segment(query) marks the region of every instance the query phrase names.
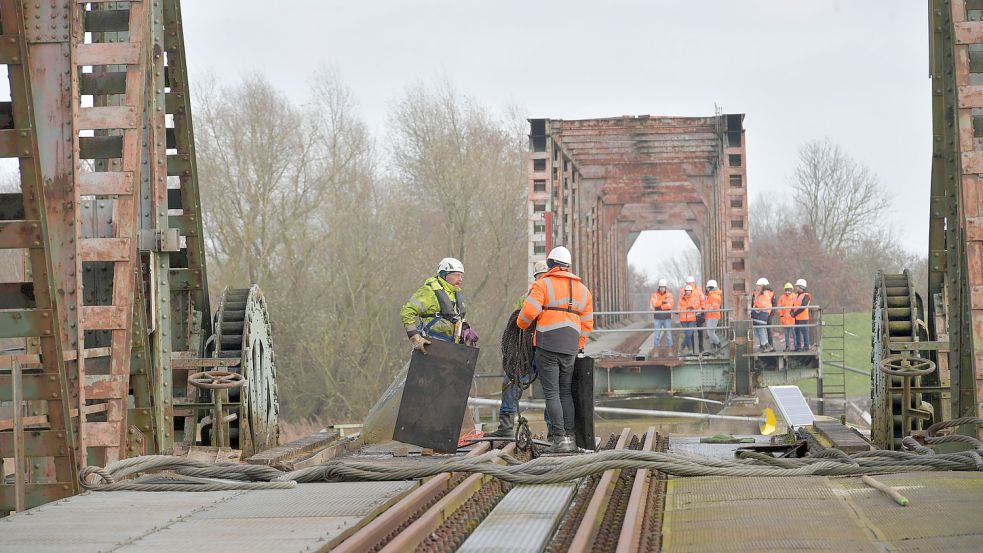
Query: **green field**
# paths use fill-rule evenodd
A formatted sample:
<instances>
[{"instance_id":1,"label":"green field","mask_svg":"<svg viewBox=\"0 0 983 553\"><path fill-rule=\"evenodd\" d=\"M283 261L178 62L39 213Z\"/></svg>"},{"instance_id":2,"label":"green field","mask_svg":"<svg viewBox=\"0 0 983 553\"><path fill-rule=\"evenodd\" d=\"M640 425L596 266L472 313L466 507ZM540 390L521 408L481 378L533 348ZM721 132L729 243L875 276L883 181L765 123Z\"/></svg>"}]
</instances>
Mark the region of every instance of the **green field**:
<instances>
[{"instance_id":1,"label":"green field","mask_svg":"<svg viewBox=\"0 0 983 553\"><path fill-rule=\"evenodd\" d=\"M846 313L846 331L844 359L846 365L869 372L871 367L870 357L871 335L871 316L869 312ZM858 374L846 372L846 392L848 397L861 396L868 396L870 387L869 377ZM816 378L800 380L797 384L806 396L816 396Z\"/></svg>"}]
</instances>

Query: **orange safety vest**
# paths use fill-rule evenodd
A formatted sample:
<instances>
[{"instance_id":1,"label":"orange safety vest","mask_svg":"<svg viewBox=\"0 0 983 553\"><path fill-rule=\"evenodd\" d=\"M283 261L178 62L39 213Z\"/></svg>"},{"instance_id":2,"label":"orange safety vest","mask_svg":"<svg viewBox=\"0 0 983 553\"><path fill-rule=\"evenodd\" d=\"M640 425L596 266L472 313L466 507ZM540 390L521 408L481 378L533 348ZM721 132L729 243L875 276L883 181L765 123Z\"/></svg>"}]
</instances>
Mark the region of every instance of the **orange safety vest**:
<instances>
[{"instance_id":1,"label":"orange safety vest","mask_svg":"<svg viewBox=\"0 0 983 553\"><path fill-rule=\"evenodd\" d=\"M584 347L588 336L593 328L593 310L591 293L576 275L559 267L554 267L543 277L533 283L517 317L516 325L523 330L530 328L535 323L534 345L547 351L565 354L575 354Z\"/></svg>"},{"instance_id":2,"label":"orange safety vest","mask_svg":"<svg viewBox=\"0 0 983 553\"><path fill-rule=\"evenodd\" d=\"M771 290L763 290L761 293L756 295L754 299L753 306L755 308L759 311L766 313L770 313L771 309L773 306L773 300L774 292Z\"/></svg>"},{"instance_id":3,"label":"orange safety vest","mask_svg":"<svg viewBox=\"0 0 983 553\"><path fill-rule=\"evenodd\" d=\"M718 289L714 289L708 293L704 305L704 309L710 310L722 308L722 291ZM721 312L707 312L704 316L708 319L721 319Z\"/></svg>"},{"instance_id":4,"label":"orange safety vest","mask_svg":"<svg viewBox=\"0 0 983 553\"><path fill-rule=\"evenodd\" d=\"M652 308L656 313L654 318L661 319L667 319L671 317L671 312L674 306L674 299L672 293L667 289L664 293L657 290L650 295L650 304Z\"/></svg>"},{"instance_id":5,"label":"orange safety vest","mask_svg":"<svg viewBox=\"0 0 983 553\"><path fill-rule=\"evenodd\" d=\"M783 293L778 297L777 304L780 307L793 307L797 305L796 301L797 299L795 295L791 293ZM778 312L780 320L780 324L785 325L789 325L794 324L795 318L793 317L791 309L782 309Z\"/></svg>"},{"instance_id":6,"label":"orange safety vest","mask_svg":"<svg viewBox=\"0 0 983 553\"><path fill-rule=\"evenodd\" d=\"M698 294L694 291L688 296L686 296L684 291L679 298L679 309L681 310L679 318L680 322L695 322L697 319L697 312L688 310L698 310L702 309L702 302Z\"/></svg>"},{"instance_id":7,"label":"orange safety vest","mask_svg":"<svg viewBox=\"0 0 983 553\"><path fill-rule=\"evenodd\" d=\"M811 295L807 292L801 292L796 296L794 306L798 307L807 306L811 303ZM794 310L799 312L793 316L796 321L809 321L809 309Z\"/></svg>"}]
</instances>

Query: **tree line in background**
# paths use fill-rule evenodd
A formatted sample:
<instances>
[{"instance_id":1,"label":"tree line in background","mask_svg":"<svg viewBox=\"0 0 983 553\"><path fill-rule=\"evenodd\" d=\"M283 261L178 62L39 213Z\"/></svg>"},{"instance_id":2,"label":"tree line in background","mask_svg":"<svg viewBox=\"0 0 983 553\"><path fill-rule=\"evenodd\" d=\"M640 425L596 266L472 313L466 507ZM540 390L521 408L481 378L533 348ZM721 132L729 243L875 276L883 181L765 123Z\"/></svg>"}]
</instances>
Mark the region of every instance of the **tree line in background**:
<instances>
[{"instance_id":1,"label":"tree line in background","mask_svg":"<svg viewBox=\"0 0 983 553\"><path fill-rule=\"evenodd\" d=\"M876 271L895 272L909 269L919 291L925 290L927 278L927 256L906 250L888 219L892 200L886 188L866 165L852 157L830 139L808 141L800 149L789 185L790 193L787 197L758 196L750 204L750 263L755 279L761 276L768 278L777 292L785 282L805 277L816 303L831 309L849 312L869 310Z\"/></svg>"},{"instance_id":2,"label":"tree line in background","mask_svg":"<svg viewBox=\"0 0 983 553\"><path fill-rule=\"evenodd\" d=\"M384 141L373 141L351 92L334 73L322 71L315 76L307 102L295 102L260 75L252 75L233 87L207 83L196 93L195 120L198 166L209 262L209 282L213 286L259 284L267 297L274 325L281 405L286 419L295 420L316 416L327 422L360 421L409 356L410 349L398 315L399 308L447 255L460 258L466 265L464 293L469 305L469 320L482 338L478 372L500 371L498 344L505 319L526 286L526 145L524 121L513 112L497 115L444 85L409 87L392 106Z\"/></svg>"}]
</instances>

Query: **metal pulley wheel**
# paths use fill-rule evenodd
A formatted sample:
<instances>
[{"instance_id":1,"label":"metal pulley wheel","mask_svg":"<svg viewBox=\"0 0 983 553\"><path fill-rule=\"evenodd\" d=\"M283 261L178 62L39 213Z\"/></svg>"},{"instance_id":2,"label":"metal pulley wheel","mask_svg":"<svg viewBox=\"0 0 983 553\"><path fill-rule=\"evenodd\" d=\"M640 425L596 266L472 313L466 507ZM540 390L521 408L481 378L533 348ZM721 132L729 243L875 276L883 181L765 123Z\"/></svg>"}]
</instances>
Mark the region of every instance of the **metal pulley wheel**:
<instances>
[{"instance_id":1,"label":"metal pulley wheel","mask_svg":"<svg viewBox=\"0 0 983 553\"><path fill-rule=\"evenodd\" d=\"M242 450L245 457L278 445L279 437L277 383L272 327L264 296L259 287L255 285L246 289L225 288L215 314L214 327L215 331L214 352L217 357L239 359L239 364L228 368L230 372L236 373L246 381L241 388L229 389L229 402L242 402L236 418L230 425L231 447Z\"/></svg>"},{"instance_id":2,"label":"metal pulley wheel","mask_svg":"<svg viewBox=\"0 0 983 553\"><path fill-rule=\"evenodd\" d=\"M918 386L920 377L934 372L935 365L930 360L914 357L892 355L891 343L911 343L919 340L918 325L921 309L908 270L900 274L887 274L879 272L876 278L872 306L872 338L871 361L876 370L871 372L871 441L880 449L900 449L901 439L913 430L920 429L923 419L915 416L908 421L902 420L903 402L907 399L907 412L920 414L931 412L931 406L923 404L921 393L910 393L906 399L902 393L905 380L910 380L910 386Z\"/></svg>"}]
</instances>

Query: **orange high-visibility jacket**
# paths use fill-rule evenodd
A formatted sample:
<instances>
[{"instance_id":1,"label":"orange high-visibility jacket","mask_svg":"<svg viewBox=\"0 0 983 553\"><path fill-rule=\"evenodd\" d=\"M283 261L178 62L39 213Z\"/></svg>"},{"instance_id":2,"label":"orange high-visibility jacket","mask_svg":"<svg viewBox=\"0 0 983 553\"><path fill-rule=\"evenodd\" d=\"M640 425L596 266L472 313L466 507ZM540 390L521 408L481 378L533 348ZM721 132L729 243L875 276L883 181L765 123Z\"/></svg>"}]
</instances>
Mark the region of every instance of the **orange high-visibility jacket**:
<instances>
[{"instance_id":1,"label":"orange high-visibility jacket","mask_svg":"<svg viewBox=\"0 0 983 553\"><path fill-rule=\"evenodd\" d=\"M778 296L777 303L778 307L792 307L796 306L796 296L791 293L783 293ZM778 311L780 324L785 325L789 325L794 324L795 319L791 309L781 309Z\"/></svg>"},{"instance_id":2,"label":"orange high-visibility jacket","mask_svg":"<svg viewBox=\"0 0 983 553\"><path fill-rule=\"evenodd\" d=\"M807 292L801 292L796 296L794 305L797 307L804 307L810 305L811 301L811 295ZM791 311L796 321L809 321L809 309L795 309Z\"/></svg>"},{"instance_id":3,"label":"orange high-visibility jacket","mask_svg":"<svg viewBox=\"0 0 983 553\"><path fill-rule=\"evenodd\" d=\"M674 298L671 292L667 289L664 293L657 290L650 295L650 305L655 312L655 319L667 319L671 318L671 312L674 306Z\"/></svg>"},{"instance_id":4,"label":"orange high-visibility jacket","mask_svg":"<svg viewBox=\"0 0 983 553\"><path fill-rule=\"evenodd\" d=\"M686 296L685 291L680 294L679 301L680 316L679 318L680 322L695 322L697 319L697 312L687 310L699 310L703 308L702 300L696 291L691 292L690 296Z\"/></svg>"},{"instance_id":5,"label":"orange high-visibility jacket","mask_svg":"<svg viewBox=\"0 0 983 553\"><path fill-rule=\"evenodd\" d=\"M722 307L722 292L719 288L710 291L707 295L703 308L708 310L721 309ZM721 319L721 312L705 312L705 318L710 319Z\"/></svg>"},{"instance_id":6,"label":"orange high-visibility jacket","mask_svg":"<svg viewBox=\"0 0 983 553\"><path fill-rule=\"evenodd\" d=\"M591 293L576 275L559 267L554 267L542 278L534 282L516 320L517 326L525 331L535 322L534 346L556 353L575 354L583 347L593 327L593 310Z\"/></svg>"},{"instance_id":7,"label":"orange high-visibility jacket","mask_svg":"<svg viewBox=\"0 0 983 553\"><path fill-rule=\"evenodd\" d=\"M765 289L754 297L753 307L760 312L766 313L770 313L773 306L774 291Z\"/></svg>"}]
</instances>

